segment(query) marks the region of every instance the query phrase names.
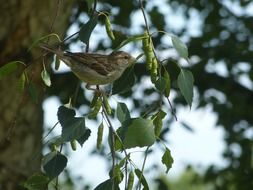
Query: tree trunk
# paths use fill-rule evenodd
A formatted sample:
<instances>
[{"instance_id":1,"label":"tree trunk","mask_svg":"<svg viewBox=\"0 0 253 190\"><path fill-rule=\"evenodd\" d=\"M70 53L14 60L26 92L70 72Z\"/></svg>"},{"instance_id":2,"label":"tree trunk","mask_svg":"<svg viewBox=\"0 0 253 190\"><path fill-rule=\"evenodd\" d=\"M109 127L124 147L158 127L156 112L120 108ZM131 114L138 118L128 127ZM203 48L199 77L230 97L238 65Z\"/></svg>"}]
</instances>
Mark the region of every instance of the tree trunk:
<instances>
[{"instance_id":1,"label":"tree trunk","mask_svg":"<svg viewBox=\"0 0 253 190\"><path fill-rule=\"evenodd\" d=\"M18 91L18 82L22 69L0 80L0 158L0 190L13 190L21 189L20 185L27 177L40 170L43 124L43 113L42 106L44 85L42 83L40 76L42 65L31 61L41 55L41 50L37 49L27 53L27 48L37 39L48 34L51 30L63 37L69 24L69 20L73 7L75 1L47 0L40 1L28 0L9 0L0 2L0 21L1 25L0 30L0 67L6 63L15 60L20 60L26 63L32 63L33 65L29 68L29 81L33 83L36 87L37 96L36 101L28 95L28 88L23 92Z\"/></svg>"}]
</instances>

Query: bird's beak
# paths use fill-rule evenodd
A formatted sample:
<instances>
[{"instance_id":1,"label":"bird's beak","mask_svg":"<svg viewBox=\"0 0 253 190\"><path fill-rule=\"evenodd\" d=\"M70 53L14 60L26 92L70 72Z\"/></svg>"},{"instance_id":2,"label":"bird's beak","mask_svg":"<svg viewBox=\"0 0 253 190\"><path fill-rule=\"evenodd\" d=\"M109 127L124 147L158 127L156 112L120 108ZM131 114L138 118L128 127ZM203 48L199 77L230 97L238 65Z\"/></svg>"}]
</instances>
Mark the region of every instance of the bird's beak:
<instances>
[{"instance_id":1,"label":"bird's beak","mask_svg":"<svg viewBox=\"0 0 253 190\"><path fill-rule=\"evenodd\" d=\"M136 63L137 59L133 57L131 57L129 61L129 65L134 65L132 64Z\"/></svg>"},{"instance_id":2,"label":"bird's beak","mask_svg":"<svg viewBox=\"0 0 253 190\"><path fill-rule=\"evenodd\" d=\"M135 64L138 60L139 59L144 55L143 53L139 55L135 58L136 57L131 57L130 61L130 65L131 65Z\"/></svg>"}]
</instances>

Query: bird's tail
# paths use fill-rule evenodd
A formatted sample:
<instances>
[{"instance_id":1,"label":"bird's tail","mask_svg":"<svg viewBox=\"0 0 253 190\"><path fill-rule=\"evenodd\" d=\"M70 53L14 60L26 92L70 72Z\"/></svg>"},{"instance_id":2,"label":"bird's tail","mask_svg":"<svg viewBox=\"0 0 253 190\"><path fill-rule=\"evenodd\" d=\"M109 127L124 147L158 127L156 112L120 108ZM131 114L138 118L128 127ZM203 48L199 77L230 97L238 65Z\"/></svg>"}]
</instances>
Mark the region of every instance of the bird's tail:
<instances>
[{"instance_id":1,"label":"bird's tail","mask_svg":"<svg viewBox=\"0 0 253 190\"><path fill-rule=\"evenodd\" d=\"M50 52L55 54L61 58L63 57L64 53L62 50L58 49L55 47L49 45L45 43L40 43L40 45L39 46L43 49Z\"/></svg>"}]
</instances>

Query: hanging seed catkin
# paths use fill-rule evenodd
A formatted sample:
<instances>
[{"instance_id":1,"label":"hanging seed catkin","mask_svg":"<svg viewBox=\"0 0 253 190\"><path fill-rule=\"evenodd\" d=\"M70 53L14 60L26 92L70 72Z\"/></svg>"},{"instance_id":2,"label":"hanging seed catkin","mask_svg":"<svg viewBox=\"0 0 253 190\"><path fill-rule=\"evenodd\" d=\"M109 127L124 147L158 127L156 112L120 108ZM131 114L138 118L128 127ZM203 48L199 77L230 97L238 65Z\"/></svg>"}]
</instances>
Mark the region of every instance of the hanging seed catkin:
<instances>
[{"instance_id":1,"label":"hanging seed catkin","mask_svg":"<svg viewBox=\"0 0 253 190\"><path fill-rule=\"evenodd\" d=\"M100 96L98 92L95 92L95 93L92 100L90 104L90 108L93 108L95 105L99 97Z\"/></svg>"},{"instance_id":2,"label":"hanging seed catkin","mask_svg":"<svg viewBox=\"0 0 253 190\"><path fill-rule=\"evenodd\" d=\"M102 145L103 133L104 127L103 123L101 123L98 128L97 137L97 149L101 149Z\"/></svg>"},{"instance_id":3,"label":"hanging seed catkin","mask_svg":"<svg viewBox=\"0 0 253 190\"><path fill-rule=\"evenodd\" d=\"M145 31L143 36L145 37L142 40L143 50L146 57L146 68L147 70L151 70L152 66L152 59L154 56L152 48L151 39L148 34L147 31Z\"/></svg>"},{"instance_id":4,"label":"hanging seed catkin","mask_svg":"<svg viewBox=\"0 0 253 190\"><path fill-rule=\"evenodd\" d=\"M94 119L97 115L102 105L102 101L101 98L98 98L92 111L89 113L88 118L90 119Z\"/></svg>"},{"instance_id":5,"label":"hanging seed catkin","mask_svg":"<svg viewBox=\"0 0 253 190\"><path fill-rule=\"evenodd\" d=\"M157 75L158 63L156 58L154 56L152 59L151 75L151 80L153 83L156 82Z\"/></svg>"},{"instance_id":6,"label":"hanging seed catkin","mask_svg":"<svg viewBox=\"0 0 253 190\"><path fill-rule=\"evenodd\" d=\"M108 17L106 16L105 22L105 26L107 34L111 40L115 40L115 36L114 35L111 27L111 23Z\"/></svg>"},{"instance_id":7,"label":"hanging seed catkin","mask_svg":"<svg viewBox=\"0 0 253 190\"><path fill-rule=\"evenodd\" d=\"M103 94L103 104L104 102L105 109L107 113L107 114L111 115L112 111L112 110L109 104L107 96Z\"/></svg>"},{"instance_id":8,"label":"hanging seed catkin","mask_svg":"<svg viewBox=\"0 0 253 190\"><path fill-rule=\"evenodd\" d=\"M130 171L128 178L127 189L128 190L132 190L133 189L134 179L134 175L133 171Z\"/></svg>"},{"instance_id":9,"label":"hanging seed catkin","mask_svg":"<svg viewBox=\"0 0 253 190\"><path fill-rule=\"evenodd\" d=\"M76 140L72 140L71 142L70 140L71 147L74 152L77 148L77 144Z\"/></svg>"}]
</instances>

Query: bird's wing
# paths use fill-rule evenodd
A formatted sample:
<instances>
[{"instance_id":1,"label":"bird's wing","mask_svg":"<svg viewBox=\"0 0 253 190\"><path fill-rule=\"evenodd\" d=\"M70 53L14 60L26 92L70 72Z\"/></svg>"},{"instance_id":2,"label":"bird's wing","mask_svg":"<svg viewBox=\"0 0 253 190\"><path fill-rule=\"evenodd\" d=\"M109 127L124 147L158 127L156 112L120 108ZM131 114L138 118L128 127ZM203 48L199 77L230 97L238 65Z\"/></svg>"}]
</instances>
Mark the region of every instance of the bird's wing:
<instances>
[{"instance_id":1,"label":"bird's wing","mask_svg":"<svg viewBox=\"0 0 253 190\"><path fill-rule=\"evenodd\" d=\"M80 62L78 63L83 64L91 69L95 70L98 73L102 75L106 75L107 76L113 69L109 62L108 61L108 56L99 54L85 53L75 53L67 52L63 55L69 57L70 57L74 60L72 61Z\"/></svg>"}]
</instances>

